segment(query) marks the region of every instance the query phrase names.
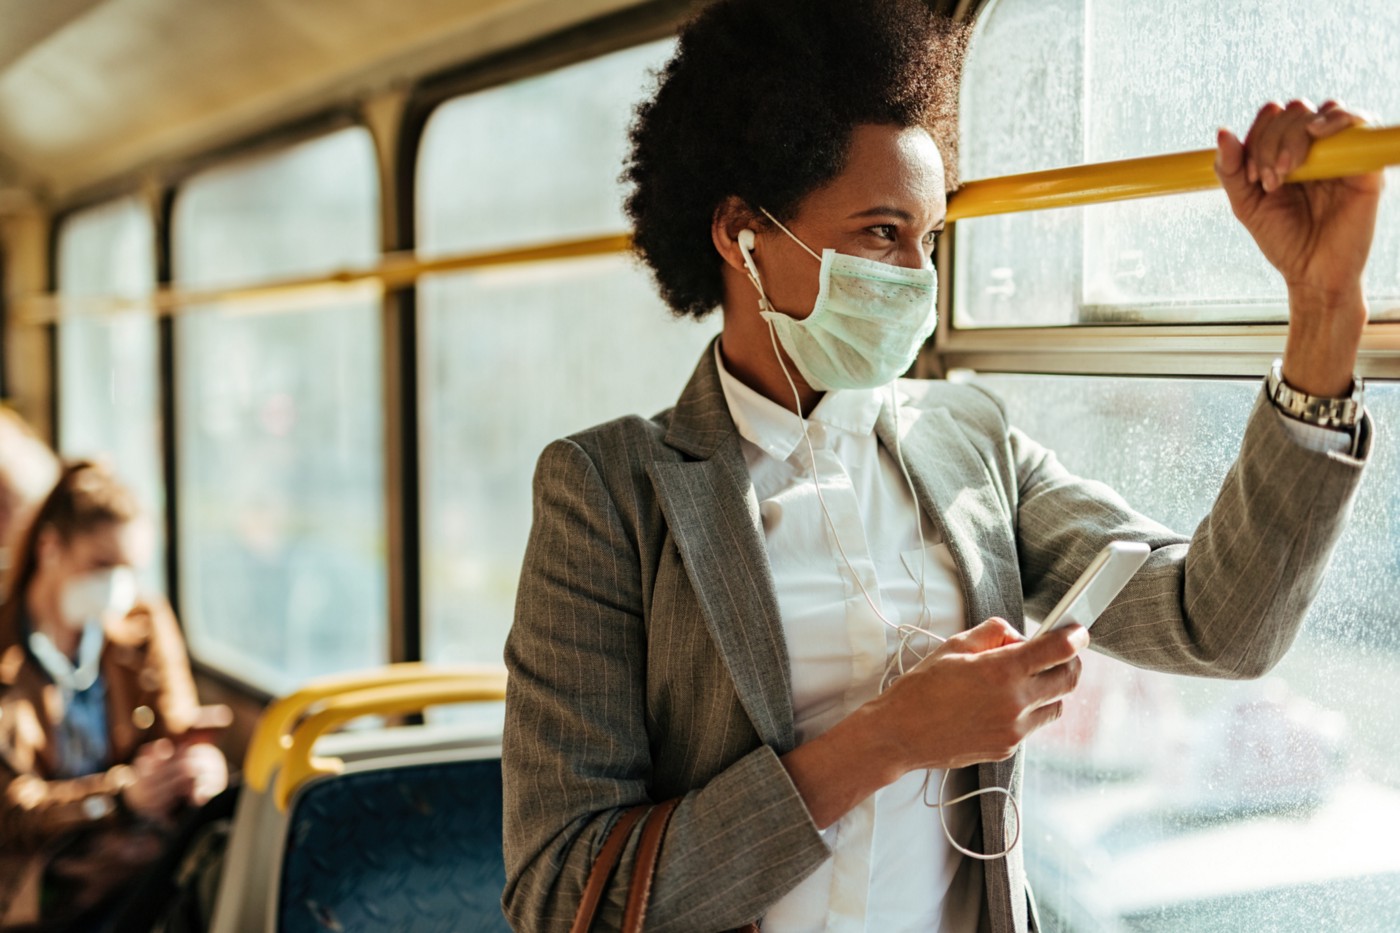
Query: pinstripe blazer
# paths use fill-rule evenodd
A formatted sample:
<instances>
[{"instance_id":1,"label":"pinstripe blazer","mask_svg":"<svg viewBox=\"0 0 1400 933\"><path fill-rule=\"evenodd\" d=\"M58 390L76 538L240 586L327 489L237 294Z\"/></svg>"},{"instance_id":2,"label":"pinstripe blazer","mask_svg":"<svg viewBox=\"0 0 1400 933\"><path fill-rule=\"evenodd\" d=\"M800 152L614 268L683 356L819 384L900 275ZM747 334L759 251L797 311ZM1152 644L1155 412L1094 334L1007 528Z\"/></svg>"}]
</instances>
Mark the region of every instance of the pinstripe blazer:
<instances>
[{"instance_id":1,"label":"pinstripe blazer","mask_svg":"<svg viewBox=\"0 0 1400 933\"><path fill-rule=\"evenodd\" d=\"M709 349L675 407L650 419L626 417L553 443L540 456L534 484L534 518L505 656L510 672L504 741L506 913L517 930L567 930L595 855L623 808L684 795L665 836L647 918L653 931L723 930L754 920L830 855L778 758L795 746L788 659L753 488ZM941 531L960 575L970 625L998 615L1022 629L1025 614L1044 615L1107 540L1141 540L1153 547L1148 561L1094 628L1094 648L1135 665L1184 674L1239 678L1260 676L1283 657L1302 621L1345 519L1370 446L1368 420L1357 459L1297 447L1262 395L1213 509L1189 540L1135 513L1109 487L1071 476L1049 452L1007 424L1000 403L974 387L910 380L901 443L920 506ZM1035 923L1020 847L983 868L980 927L999 933L1030 930ZM1000 794L981 799L982 844L988 852L1006 848L1009 806ZM976 768L979 783L1021 789L1022 755ZM624 867L613 881L600 916L616 927L631 875ZM894 419L884 411L876 429L889 445Z\"/></svg>"}]
</instances>

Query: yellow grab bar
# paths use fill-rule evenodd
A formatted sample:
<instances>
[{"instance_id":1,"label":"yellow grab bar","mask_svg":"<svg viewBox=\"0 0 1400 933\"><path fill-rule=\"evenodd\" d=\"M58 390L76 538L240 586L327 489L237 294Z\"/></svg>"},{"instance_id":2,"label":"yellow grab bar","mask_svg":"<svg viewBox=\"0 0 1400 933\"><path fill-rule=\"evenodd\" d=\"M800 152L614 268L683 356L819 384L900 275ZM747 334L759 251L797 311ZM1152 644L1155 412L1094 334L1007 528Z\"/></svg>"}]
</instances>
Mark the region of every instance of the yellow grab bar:
<instances>
[{"instance_id":1,"label":"yellow grab bar","mask_svg":"<svg viewBox=\"0 0 1400 933\"><path fill-rule=\"evenodd\" d=\"M315 742L324 734L349 721L370 715L387 716L420 712L430 707L457 703L498 701L505 699L506 673L504 667L446 681L434 681L376 687L327 698L319 710L306 717L292 734L290 748L274 782L274 800L279 810L286 811L291 798L300 787L315 777L339 774L344 770L344 761L333 757L314 757L312 753Z\"/></svg>"},{"instance_id":2,"label":"yellow grab bar","mask_svg":"<svg viewBox=\"0 0 1400 933\"><path fill-rule=\"evenodd\" d=\"M321 306L356 296L355 288L376 287L391 291L412 286L421 276L620 253L630 250L631 235L621 233L501 250L420 258L414 252L386 253L375 264L325 274L203 290L163 287L146 297L31 295L23 299L20 320L33 325L56 323L67 313L116 314L134 311L166 315L197 305L281 311L296 307ZM1213 170L1214 148L1188 152L1084 165L967 182L948 199L948 221L1206 190L1218 186ZM1285 177L1290 182L1354 175L1400 164L1400 128L1396 127L1354 127L1315 144L1306 162Z\"/></svg>"},{"instance_id":3,"label":"yellow grab bar","mask_svg":"<svg viewBox=\"0 0 1400 933\"><path fill-rule=\"evenodd\" d=\"M1214 172L1215 148L1181 153L1085 165L968 182L949 198L947 219L951 222L975 217L1067 207L1206 190L1220 186ZM1355 127L1314 143L1305 163L1287 175L1285 181L1296 182L1361 174L1400 164L1400 127Z\"/></svg>"},{"instance_id":4,"label":"yellow grab bar","mask_svg":"<svg viewBox=\"0 0 1400 933\"><path fill-rule=\"evenodd\" d=\"M257 792L265 792L278 763L292 744L291 729L308 710L330 697L354 691L415 683L453 681L495 671L495 667L433 665L420 662L405 662L368 670L329 675L314 679L293 693L270 704L259 719L245 755L243 771L245 784Z\"/></svg>"}]
</instances>

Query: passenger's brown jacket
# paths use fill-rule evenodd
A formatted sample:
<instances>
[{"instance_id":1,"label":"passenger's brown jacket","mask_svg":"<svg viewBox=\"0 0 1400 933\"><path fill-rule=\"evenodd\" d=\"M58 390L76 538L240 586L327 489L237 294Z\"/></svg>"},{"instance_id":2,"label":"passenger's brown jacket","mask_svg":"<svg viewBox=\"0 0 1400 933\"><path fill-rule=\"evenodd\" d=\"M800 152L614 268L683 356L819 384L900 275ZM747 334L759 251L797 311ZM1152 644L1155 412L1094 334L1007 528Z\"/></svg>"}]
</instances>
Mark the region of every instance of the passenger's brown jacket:
<instances>
[{"instance_id":1,"label":"passenger's brown jacket","mask_svg":"<svg viewBox=\"0 0 1400 933\"><path fill-rule=\"evenodd\" d=\"M60 849L82 839L76 864L93 880L67 908L86 907L127 879L157 852L159 834L139 825L122 809L109 806L129 776L128 766L143 743L182 734L194 725L199 709L185 647L172 612L164 602L139 603L124 619L108 626L100 667L106 682L110 759L114 764L107 771L72 779L55 779L55 730L64 713L58 689L18 639L18 621L0 617L0 927L37 920L40 882L45 866Z\"/></svg>"}]
</instances>

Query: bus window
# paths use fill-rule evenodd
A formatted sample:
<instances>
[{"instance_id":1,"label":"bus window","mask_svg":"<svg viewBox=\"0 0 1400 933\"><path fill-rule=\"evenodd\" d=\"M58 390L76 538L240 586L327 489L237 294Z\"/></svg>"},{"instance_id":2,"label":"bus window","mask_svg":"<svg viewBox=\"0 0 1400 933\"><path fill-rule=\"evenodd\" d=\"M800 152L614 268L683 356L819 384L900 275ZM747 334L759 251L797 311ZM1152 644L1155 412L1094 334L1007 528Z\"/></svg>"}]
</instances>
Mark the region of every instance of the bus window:
<instances>
[{"instance_id":1,"label":"bus window","mask_svg":"<svg viewBox=\"0 0 1400 933\"><path fill-rule=\"evenodd\" d=\"M672 319L646 275L628 257L619 255L432 277L420 281L423 501L424 657L433 661L498 661L512 617L515 589L531 520L530 475L544 444L579 427L629 413L651 414L671 404L719 322L692 323ZM420 251L491 250L605 234L624 228L619 178L632 109L673 44L668 40L615 53L543 75L449 101L429 120L421 152L417 193ZM616 354L618 345L649 347L647 354Z\"/></svg>"},{"instance_id":2,"label":"bus window","mask_svg":"<svg viewBox=\"0 0 1400 933\"><path fill-rule=\"evenodd\" d=\"M1380 929L1395 921L1393 892L1400 879L1400 856L1388 841L1400 827L1400 768L1392 740L1400 724L1400 607L1400 449L1381 442L1307 623L1289 654L1268 678L1246 683L1199 680L1141 671L1088 652L1079 690L1067 700L1064 718L1028 743L1027 808L1044 825L1025 840L1028 871L1051 930L1142 929L1157 931L1272 929ZM1107 482L1141 511L1187 532L1206 514L1237 449L1259 382L1005 375L978 378L1006 402L1012 422L1034 426L1036 438L1056 450L1069 470ZM1367 403L1379 425L1400 416L1400 386L1376 383L1368 388Z\"/></svg>"},{"instance_id":3,"label":"bus window","mask_svg":"<svg viewBox=\"0 0 1400 933\"><path fill-rule=\"evenodd\" d=\"M176 320L177 462L182 613L194 655L273 691L284 691L315 675L387 662L388 633L379 300L372 295L327 307L240 314L238 306L183 310ZM176 284L191 288L324 272L347 265L372 263L379 256L379 185L372 142L365 130L351 127L273 154L216 168L193 178L179 191L171 224Z\"/></svg>"},{"instance_id":4,"label":"bus window","mask_svg":"<svg viewBox=\"0 0 1400 933\"><path fill-rule=\"evenodd\" d=\"M165 547L164 534L165 491L158 379L158 326L150 311L133 310L114 315L67 314L58 325L58 450L64 457L104 457L139 498L157 533L157 546L143 575L142 587L155 592L165 591ZM100 296L139 299L150 295L155 285L154 227L149 211L136 198L126 198L74 213L63 222L58 236L57 277L59 293L66 297Z\"/></svg>"},{"instance_id":5,"label":"bus window","mask_svg":"<svg viewBox=\"0 0 1400 933\"><path fill-rule=\"evenodd\" d=\"M962 93L961 171L967 179L1213 147L1218 126L1246 131L1260 102L1305 97L1318 104L1330 96L1370 112L1384 125L1400 115L1400 94L1393 37L1400 33L1400 6L1388 0L1350 0L1321 12L1315 3L1293 0L1249 8L1198 0L1149 5L1081 0L997 0L980 17L969 52ZM1276 273L1232 217L1226 199L1214 191L1184 196L978 219L958 223L955 298L958 327L1029 326L1106 322L1283 321L1287 315ZM1389 185L1365 281L1375 312L1400 306L1400 186Z\"/></svg>"},{"instance_id":6,"label":"bus window","mask_svg":"<svg viewBox=\"0 0 1400 933\"><path fill-rule=\"evenodd\" d=\"M1027 806L1045 825L1026 837L1027 866L1047 930L1390 929L1400 864L1385 842L1400 825L1400 764L1393 752L1399 679L1400 485L1396 446L1382 441L1307 624L1279 668L1257 683L1221 683L1142 672L1090 652L1064 718L1028 743ZM1350 0L1319 17L1316 5L1292 0L1257 8L1189 0L1163 6L1079 0L994 0L978 20L962 90L961 170L965 179L1211 147L1220 124L1244 131L1261 101L1336 97L1389 123L1400 111L1392 37L1400 32L1400 6L1380 0ZM1022 338L998 328L1134 322L1209 324L1220 340L1244 340L1257 331L1228 324L1286 320L1285 285L1233 220L1221 191L978 219L957 223L953 343L977 329L986 369L1012 369L994 359L999 347L1057 345L1044 331ZM1190 340L1162 338L1143 368L1144 327L1089 330L1069 352L1032 348L1053 376L983 372L972 378L1005 400L1011 422L1025 426L1075 473L1105 481L1141 511L1187 533L1203 518L1232 461L1265 373L1235 361L1194 360ZM1385 197L1365 282L1374 320L1386 320L1400 304L1400 198L1393 184ZM1375 380L1365 399L1380 425L1400 415L1400 385ZM1153 378L1073 374L1091 369L1104 373L1153 372ZM1214 371L1252 378L1171 379Z\"/></svg>"}]
</instances>

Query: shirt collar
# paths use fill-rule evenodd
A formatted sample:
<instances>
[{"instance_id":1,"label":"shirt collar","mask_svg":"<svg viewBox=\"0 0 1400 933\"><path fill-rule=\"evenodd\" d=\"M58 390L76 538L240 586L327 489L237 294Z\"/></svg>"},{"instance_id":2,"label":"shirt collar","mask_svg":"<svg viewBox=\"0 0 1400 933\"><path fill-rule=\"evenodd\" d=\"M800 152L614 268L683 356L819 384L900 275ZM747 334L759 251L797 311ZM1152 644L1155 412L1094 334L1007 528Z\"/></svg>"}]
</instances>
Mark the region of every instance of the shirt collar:
<instances>
[{"instance_id":1,"label":"shirt collar","mask_svg":"<svg viewBox=\"0 0 1400 933\"><path fill-rule=\"evenodd\" d=\"M749 387L728 372L722 358L719 341L715 341L714 350L721 385L730 414L741 437L781 462L786 460L803 440L802 422L792 412ZM827 391L808 417L808 422L816 422L859 436L871 434L879 417L887 388Z\"/></svg>"},{"instance_id":2,"label":"shirt collar","mask_svg":"<svg viewBox=\"0 0 1400 933\"><path fill-rule=\"evenodd\" d=\"M99 678L101 657L105 644L105 634L100 623L92 623L85 626L79 642L77 666L45 635L33 629L29 623L28 617L25 613L21 618L29 652L34 659L49 675L52 681L63 690L71 692L84 692Z\"/></svg>"}]
</instances>

